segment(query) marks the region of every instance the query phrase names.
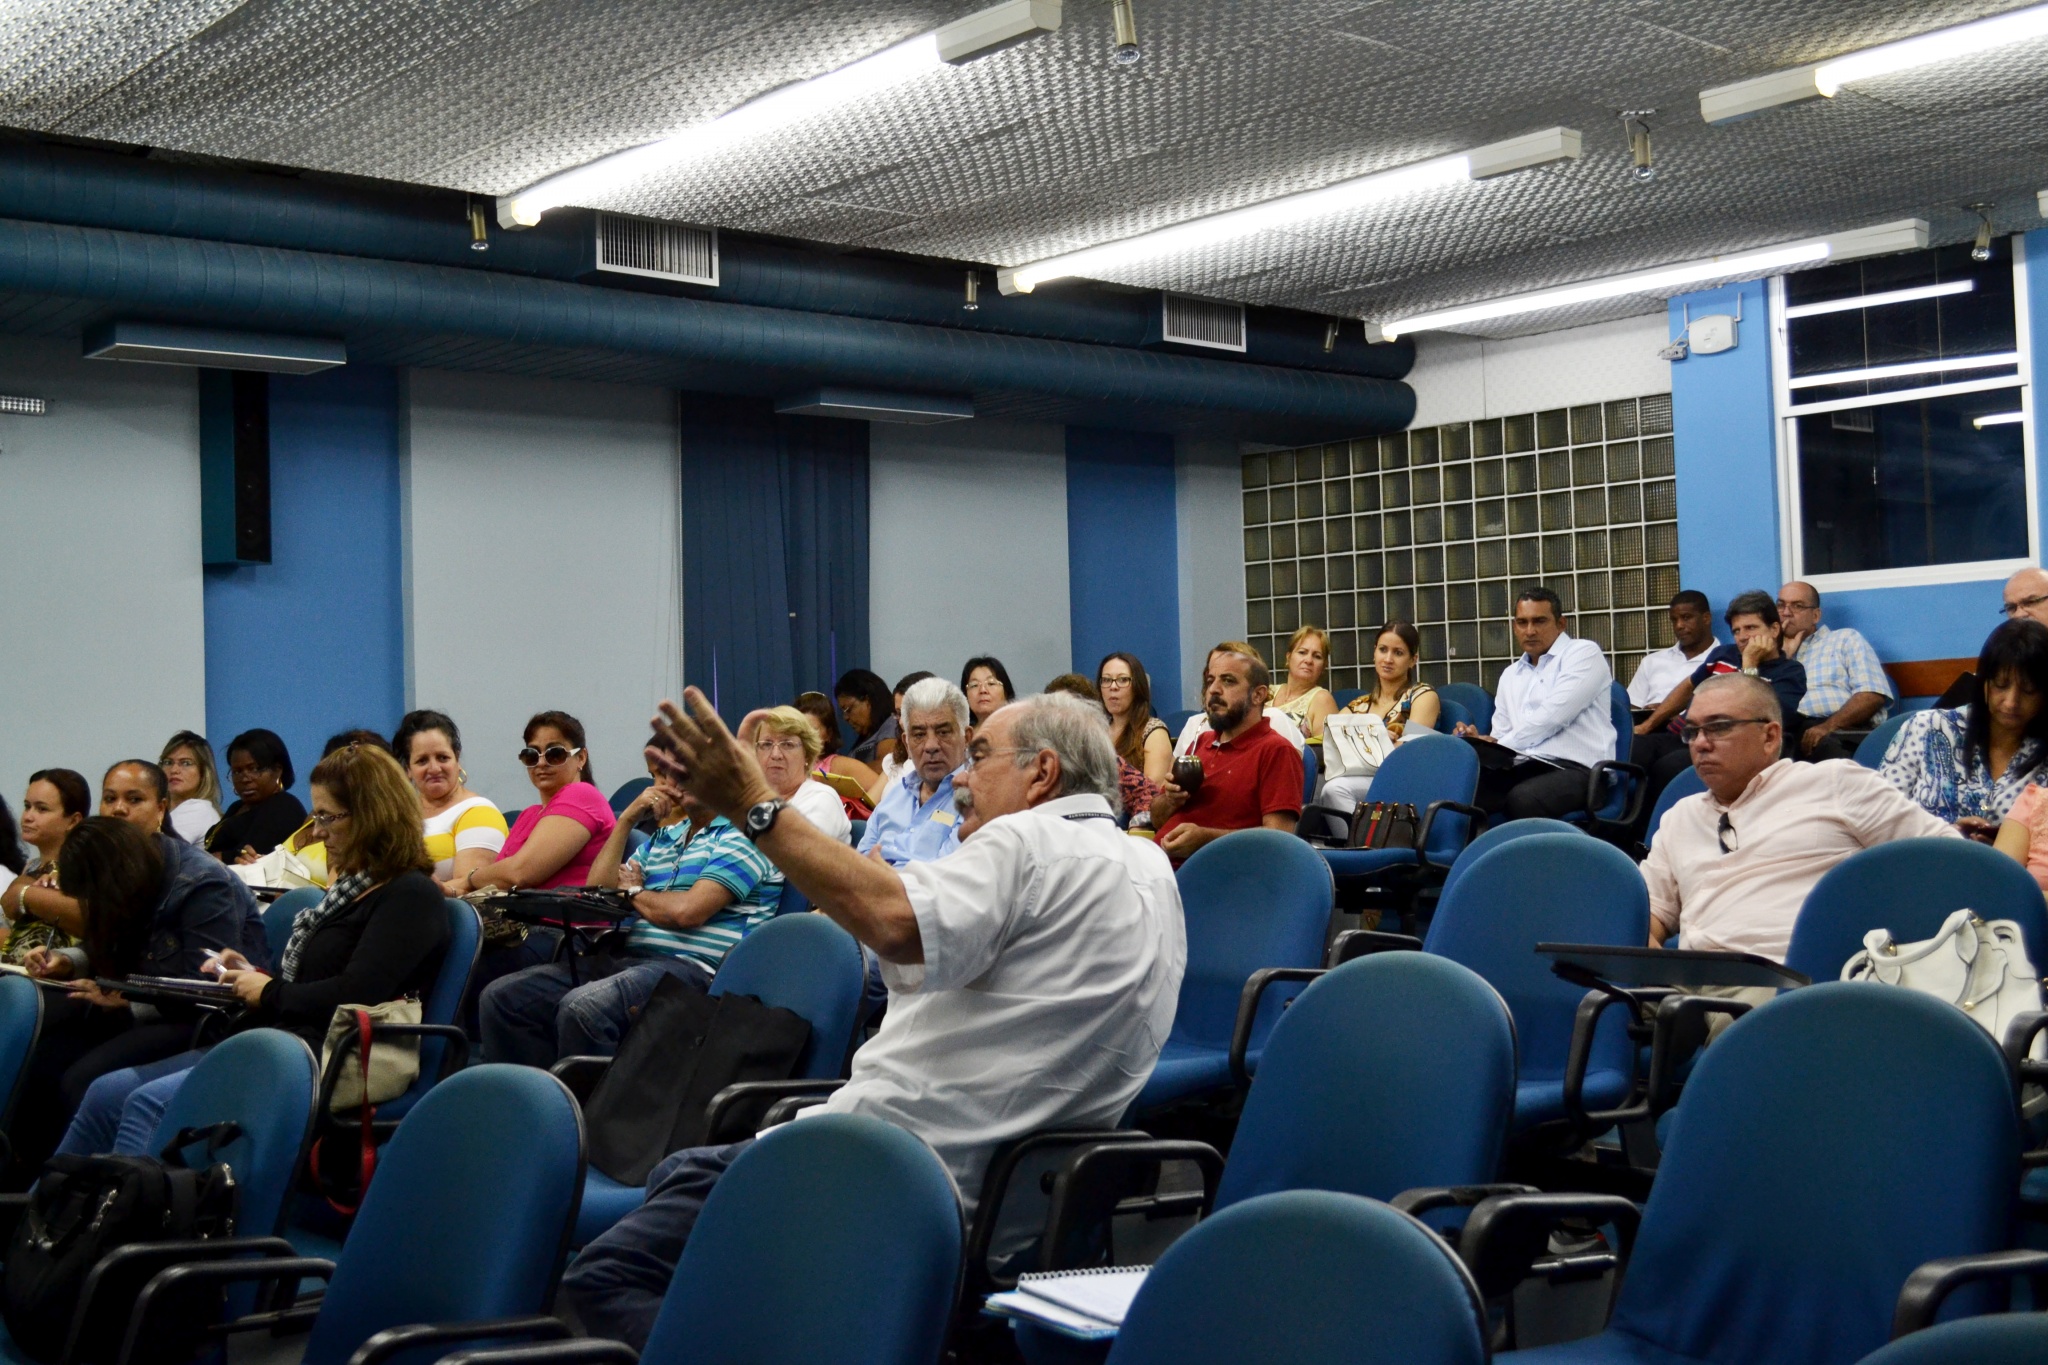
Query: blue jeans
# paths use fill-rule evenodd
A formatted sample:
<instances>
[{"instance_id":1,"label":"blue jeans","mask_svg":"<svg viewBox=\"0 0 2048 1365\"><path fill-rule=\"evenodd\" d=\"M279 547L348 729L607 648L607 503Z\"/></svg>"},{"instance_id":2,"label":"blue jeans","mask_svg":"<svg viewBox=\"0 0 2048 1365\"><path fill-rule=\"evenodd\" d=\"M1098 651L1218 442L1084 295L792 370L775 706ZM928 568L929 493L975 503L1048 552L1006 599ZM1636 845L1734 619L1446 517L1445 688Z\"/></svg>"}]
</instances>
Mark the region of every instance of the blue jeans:
<instances>
[{"instance_id":1,"label":"blue jeans","mask_svg":"<svg viewBox=\"0 0 2048 1365\"><path fill-rule=\"evenodd\" d=\"M624 1342L643 1351L688 1239L715 1184L753 1139L726 1145L689 1149L672 1154L650 1172L645 1203L585 1246L564 1274L561 1287L575 1316L590 1335Z\"/></svg>"},{"instance_id":2,"label":"blue jeans","mask_svg":"<svg viewBox=\"0 0 2048 1365\"><path fill-rule=\"evenodd\" d=\"M159 1120L184 1077L204 1053L191 1051L156 1062L108 1072L91 1082L57 1150L57 1154L156 1154L147 1150Z\"/></svg>"},{"instance_id":3,"label":"blue jeans","mask_svg":"<svg viewBox=\"0 0 2048 1365\"><path fill-rule=\"evenodd\" d=\"M664 956L606 958L595 956L576 961L579 984L572 987L567 962L551 962L522 970L490 983L480 999L479 1022L484 1059L547 1068L563 1057L583 1055L614 1056L625 1033L663 976L675 976L699 990L708 990L712 974L694 960Z\"/></svg>"}]
</instances>

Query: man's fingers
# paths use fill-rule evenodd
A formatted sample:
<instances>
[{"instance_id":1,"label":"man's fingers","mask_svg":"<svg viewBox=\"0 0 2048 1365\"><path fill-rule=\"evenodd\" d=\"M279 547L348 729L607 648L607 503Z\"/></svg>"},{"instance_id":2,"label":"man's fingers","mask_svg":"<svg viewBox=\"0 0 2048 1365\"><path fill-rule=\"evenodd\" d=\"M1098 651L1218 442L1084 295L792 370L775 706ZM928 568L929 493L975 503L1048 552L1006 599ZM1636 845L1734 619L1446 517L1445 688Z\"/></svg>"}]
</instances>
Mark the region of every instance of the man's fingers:
<instances>
[{"instance_id":1,"label":"man's fingers","mask_svg":"<svg viewBox=\"0 0 2048 1365\"><path fill-rule=\"evenodd\" d=\"M768 708L757 708L742 718L737 737L744 746L752 743L759 725L768 714Z\"/></svg>"}]
</instances>

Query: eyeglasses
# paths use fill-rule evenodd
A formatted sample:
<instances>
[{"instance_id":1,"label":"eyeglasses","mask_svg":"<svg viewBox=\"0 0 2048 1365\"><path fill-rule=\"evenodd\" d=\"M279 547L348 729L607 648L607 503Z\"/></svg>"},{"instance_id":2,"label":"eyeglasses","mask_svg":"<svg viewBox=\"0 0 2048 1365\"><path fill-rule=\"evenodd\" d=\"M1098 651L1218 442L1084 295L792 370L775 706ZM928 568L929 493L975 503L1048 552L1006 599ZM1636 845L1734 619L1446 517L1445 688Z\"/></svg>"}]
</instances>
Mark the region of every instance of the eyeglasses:
<instances>
[{"instance_id":1,"label":"eyeglasses","mask_svg":"<svg viewBox=\"0 0 2048 1365\"><path fill-rule=\"evenodd\" d=\"M1713 720L1700 724L1687 723L1678 731L1682 742L1690 746L1704 736L1719 741L1730 736L1737 727L1750 724L1767 725L1773 722L1760 718L1742 718Z\"/></svg>"},{"instance_id":2,"label":"eyeglasses","mask_svg":"<svg viewBox=\"0 0 2048 1365\"><path fill-rule=\"evenodd\" d=\"M757 740L755 746L758 753L779 754L801 753L804 746L799 738L781 738Z\"/></svg>"},{"instance_id":3,"label":"eyeglasses","mask_svg":"<svg viewBox=\"0 0 2048 1365\"><path fill-rule=\"evenodd\" d=\"M323 831L330 830L338 822L349 818L349 812L336 812L332 813L315 811L311 815L311 821Z\"/></svg>"},{"instance_id":4,"label":"eyeglasses","mask_svg":"<svg viewBox=\"0 0 2048 1365\"><path fill-rule=\"evenodd\" d=\"M969 767L976 770L988 759L1001 755L1011 755L1026 751L1020 745L1002 748L989 748L969 755Z\"/></svg>"},{"instance_id":5,"label":"eyeglasses","mask_svg":"<svg viewBox=\"0 0 2048 1365\"><path fill-rule=\"evenodd\" d=\"M1817 609L1817 602L1811 603L1782 599L1778 599L1775 604L1780 612L1811 610Z\"/></svg>"},{"instance_id":6,"label":"eyeglasses","mask_svg":"<svg viewBox=\"0 0 2048 1365\"><path fill-rule=\"evenodd\" d=\"M165 770L182 769L197 769L198 765L196 760L188 756L168 759L162 761L161 765Z\"/></svg>"},{"instance_id":7,"label":"eyeglasses","mask_svg":"<svg viewBox=\"0 0 2048 1365\"><path fill-rule=\"evenodd\" d=\"M2040 594L2017 601L2004 603L2001 608L2001 615L2009 619L2025 614L2044 603L2048 603L2048 594Z\"/></svg>"},{"instance_id":8,"label":"eyeglasses","mask_svg":"<svg viewBox=\"0 0 2048 1365\"><path fill-rule=\"evenodd\" d=\"M531 768L539 765L543 759L551 766L558 766L566 762L572 757L583 753L583 747L570 748L557 744L547 746L544 750L529 745L518 751L518 758L526 766Z\"/></svg>"},{"instance_id":9,"label":"eyeglasses","mask_svg":"<svg viewBox=\"0 0 2048 1365\"><path fill-rule=\"evenodd\" d=\"M1133 678L1129 676L1117 677L1105 676L1099 679L1099 689L1106 690L1113 687L1119 688L1133 686Z\"/></svg>"},{"instance_id":10,"label":"eyeglasses","mask_svg":"<svg viewBox=\"0 0 2048 1365\"><path fill-rule=\"evenodd\" d=\"M1721 853L1727 854L1739 849L1739 842L1729 814L1725 812L1721 815L1717 828L1717 840Z\"/></svg>"}]
</instances>

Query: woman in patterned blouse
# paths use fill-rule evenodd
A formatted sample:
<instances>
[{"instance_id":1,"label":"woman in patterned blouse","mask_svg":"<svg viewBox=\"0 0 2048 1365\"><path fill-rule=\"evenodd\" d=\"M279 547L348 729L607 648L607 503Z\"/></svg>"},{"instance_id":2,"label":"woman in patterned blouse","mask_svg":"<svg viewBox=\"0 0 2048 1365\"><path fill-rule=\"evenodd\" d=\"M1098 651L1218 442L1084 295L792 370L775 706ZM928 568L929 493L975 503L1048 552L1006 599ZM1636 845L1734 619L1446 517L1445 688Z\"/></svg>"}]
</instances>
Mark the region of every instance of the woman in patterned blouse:
<instances>
[{"instance_id":1,"label":"woman in patterned blouse","mask_svg":"<svg viewBox=\"0 0 2048 1365\"><path fill-rule=\"evenodd\" d=\"M2048 638L2048 628L2024 617L1998 626L1986 640L1975 673L1982 682L1982 700L1953 710L1933 709L1914 714L1902 725L1879 771L1913 801L1971 837L1987 843L2029 781L2037 778L2048 756Z\"/></svg>"}]
</instances>

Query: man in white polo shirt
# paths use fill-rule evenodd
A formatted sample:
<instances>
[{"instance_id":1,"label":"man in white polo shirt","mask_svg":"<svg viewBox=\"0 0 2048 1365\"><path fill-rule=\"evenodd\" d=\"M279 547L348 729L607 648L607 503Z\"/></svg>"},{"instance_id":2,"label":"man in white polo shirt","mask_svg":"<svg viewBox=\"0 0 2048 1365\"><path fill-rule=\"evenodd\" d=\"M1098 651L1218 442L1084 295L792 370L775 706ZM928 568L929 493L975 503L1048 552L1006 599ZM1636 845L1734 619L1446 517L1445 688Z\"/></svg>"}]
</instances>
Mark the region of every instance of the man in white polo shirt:
<instances>
[{"instance_id":1,"label":"man in white polo shirt","mask_svg":"<svg viewBox=\"0 0 2048 1365\"><path fill-rule=\"evenodd\" d=\"M1657 707L1679 683L1686 681L1717 646L1710 603L1704 594L1696 590L1682 590L1672 597L1668 607L1675 643L1643 656L1628 686L1631 707L1641 710Z\"/></svg>"},{"instance_id":2,"label":"man in white polo shirt","mask_svg":"<svg viewBox=\"0 0 2048 1365\"><path fill-rule=\"evenodd\" d=\"M1503 672L1497 688L1491 734L1481 735L1471 725L1458 725L1455 734L1496 744L1515 755L1511 764L1483 766L1476 804L1511 819L1563 816L1586 808L1590 767L1616 757L1616 737L1610 709L1613 675L1598 643L1574 638L1566 630L1561 598L1547 586L1530 585L1517 596L1512 625L1523 654Z\"/></svg>"}]
</instances>

